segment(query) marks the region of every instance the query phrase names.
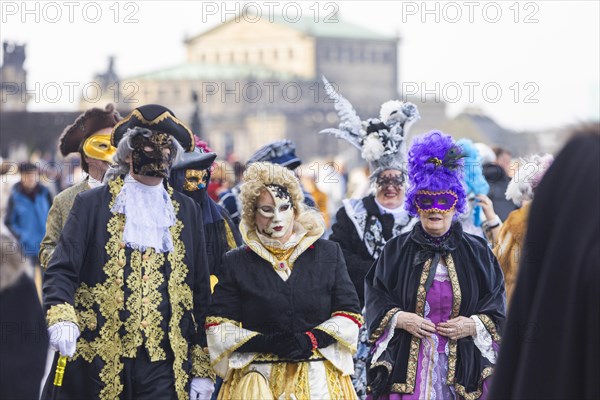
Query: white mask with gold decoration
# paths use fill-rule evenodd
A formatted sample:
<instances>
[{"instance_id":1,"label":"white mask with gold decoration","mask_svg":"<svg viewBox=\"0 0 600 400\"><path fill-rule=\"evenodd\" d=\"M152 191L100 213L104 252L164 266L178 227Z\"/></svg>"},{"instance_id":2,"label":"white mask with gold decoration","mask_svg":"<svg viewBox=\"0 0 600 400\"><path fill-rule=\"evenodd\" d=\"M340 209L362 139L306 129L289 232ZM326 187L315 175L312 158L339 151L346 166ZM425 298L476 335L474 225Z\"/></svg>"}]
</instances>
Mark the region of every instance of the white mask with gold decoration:
<instances>
[{"instance_id":1,"label":"white mask with gold decoration","mask_svg":"<svg viewBox=\"0 0 600 400\"><path fill-rule=\"evenodd\" d=\"M295 218L294 209L290 194L284 187L277 185L269 185L265 187L274 200L274 206L268 205L260 206L257 211L261 216L271 219L265 228L263 233L272 238L280 238L285 236L292 228Z\"/></svg>"}]
</instances>

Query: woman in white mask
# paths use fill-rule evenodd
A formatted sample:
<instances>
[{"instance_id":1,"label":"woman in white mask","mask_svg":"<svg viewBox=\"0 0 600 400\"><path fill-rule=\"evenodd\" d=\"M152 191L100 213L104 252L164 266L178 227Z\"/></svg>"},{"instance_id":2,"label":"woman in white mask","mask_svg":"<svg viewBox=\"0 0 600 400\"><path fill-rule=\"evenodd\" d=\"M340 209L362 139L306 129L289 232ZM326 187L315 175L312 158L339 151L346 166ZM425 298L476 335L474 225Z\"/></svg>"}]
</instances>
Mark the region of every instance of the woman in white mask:
<instances>
[{"instance_id":1,"label":"woman in white mask","mask_svg":"<svg viewBox=\"0 0 600 400\"><path fill-rule=\"evenodd\" d=\"M242 217L240 229L245 245L226 254L223 259L221 280L216 286L206 325L212 364L216 371L225 380L218 398L301 398L346 399L356 398L350 379L353 369L352 355L356 350L357 334L362 321L356 292L348 275L342 252L338 244L322 239L325 224L320 214L304 205L300 184L294 173L283 167L269 163L254 163L247 169L241 189Z\"/></svg>"}]
</instances>

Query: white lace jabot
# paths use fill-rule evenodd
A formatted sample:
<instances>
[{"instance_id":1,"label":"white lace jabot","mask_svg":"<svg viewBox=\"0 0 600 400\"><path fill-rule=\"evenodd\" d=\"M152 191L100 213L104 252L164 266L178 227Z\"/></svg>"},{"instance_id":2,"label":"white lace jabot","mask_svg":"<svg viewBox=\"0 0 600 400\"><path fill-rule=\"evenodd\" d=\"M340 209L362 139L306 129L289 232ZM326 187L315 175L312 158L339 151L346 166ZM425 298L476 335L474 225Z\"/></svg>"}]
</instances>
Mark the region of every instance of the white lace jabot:
<instances>
[{"instance_id":1,"label":"white lace jabot","mask_svg":"<svg viewBox=\"0 0 600 400\"><path fill-rule=\"evenodd\" d=\"M169 229L176 221L174 208L168 193L162 184L151 186L145 185L137 181L129 175L127 175L123 186L116 198L111 211L125 214L125 229L123 235L124 242L132 248L144 251L148 248L152 248L161 253L174 251L173 243Z\"/></svg>"},{"instance_id":2,"label":"white lace jabot","mask_svg":"<svg viewBox=\"0 0 600 400\"><path fill-rule=\"evenodd\" d=\"M387 208L380 204L378 200L375 198L375 202L381 214L391 214L394 218L395 223L403 225L407 224L410 218L408 212L404 209L403 205L393 209Z\"/></svg>"}]
</instances>

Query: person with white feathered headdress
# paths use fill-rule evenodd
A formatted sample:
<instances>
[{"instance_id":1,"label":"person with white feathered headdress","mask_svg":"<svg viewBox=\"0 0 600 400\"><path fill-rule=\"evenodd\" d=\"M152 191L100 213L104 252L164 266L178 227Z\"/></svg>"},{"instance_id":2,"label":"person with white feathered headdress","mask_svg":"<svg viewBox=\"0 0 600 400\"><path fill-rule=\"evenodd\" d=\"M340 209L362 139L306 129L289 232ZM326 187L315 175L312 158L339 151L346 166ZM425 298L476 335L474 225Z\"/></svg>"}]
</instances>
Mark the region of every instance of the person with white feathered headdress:
<instances>
[{"instance_id":1,"label":"person with white feathered headdress","mask_svg":"<svg viewBox=\"0 0 600 400\"><path fill-rule=\"evenodd\" d=\"M393 237L411 230L417 220L411 217L403 207L405 192L405 167L407 155L406 138L409 129L420 117L417 107L412 103L395 100L388 101L381 106L379 118L372 118L362 121L349 101L335 91L330 83L323 76L326 92L332 100L340 118L339 128L322 129L321 133L328 133L345 140L361 151L362 158L369 163L371 173L369 178L373 189L372 193L361 199L344 199L342 207L338 210L330 239L339 243L342 248L349 274L359 296L361 309L364 305L364 279L373 262L379 257L387 241ZM368 355L368 347L366 329L361 329L358 349L355 359L354 385L358 395L363 398L366 396L366 370L365 361Z\"/></svg>"},{"instance_id":2,"label":"person with white feathered headdress","mask_svg":"<svg viewBox=\"0 0 600 400\"><path fill-rule=\"evenodd\" d=\"M535 190L541 181L545 173L555 158L549 154L540 155L536 154L519 159L519 168L508 185L506 192L506 199L511 201L519 208L511 212L500 230L498 241L493 250L499 262L504 274L507 299L507 304L509 304L515 284L521 256L521 250L524 244L530 205L533 199Z\"/></svg>"}]
</instances>

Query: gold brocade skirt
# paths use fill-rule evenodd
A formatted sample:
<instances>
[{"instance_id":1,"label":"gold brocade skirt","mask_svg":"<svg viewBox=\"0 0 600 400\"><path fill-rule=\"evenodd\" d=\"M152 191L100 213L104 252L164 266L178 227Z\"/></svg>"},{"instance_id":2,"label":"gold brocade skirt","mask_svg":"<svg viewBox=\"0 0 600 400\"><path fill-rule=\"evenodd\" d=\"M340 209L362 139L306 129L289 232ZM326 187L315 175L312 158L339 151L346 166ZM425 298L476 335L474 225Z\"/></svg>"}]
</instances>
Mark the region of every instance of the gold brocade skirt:
<instances>
[{"instance_id":1,"label":"gold brocade skirt","mask_svg":"<svg viewBox=\"0 0 600 400\"><path fill-rule=\"evenodd\" d=\"M315 394L311 395L311 379L317 379L322 382L323 387L319 393L321 399L323 393L329 393L329 398L333 400L339 400L358 399L349 376L345 376L328 361L321 361L324 365L326 378L309 376L309 363L270 363L270 375L268 379L263 374L253 371L252 365L240 369L230 370L222 386L218 396L218 400L246 400L281 399L290 400L294 399L303 400L311 399Z\"/></svg>"}]
</instances>

